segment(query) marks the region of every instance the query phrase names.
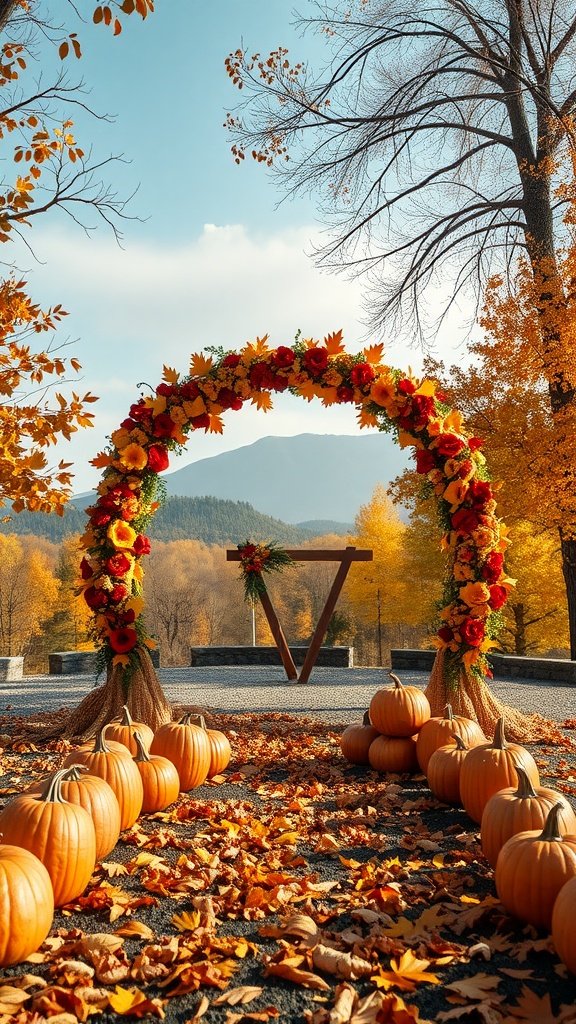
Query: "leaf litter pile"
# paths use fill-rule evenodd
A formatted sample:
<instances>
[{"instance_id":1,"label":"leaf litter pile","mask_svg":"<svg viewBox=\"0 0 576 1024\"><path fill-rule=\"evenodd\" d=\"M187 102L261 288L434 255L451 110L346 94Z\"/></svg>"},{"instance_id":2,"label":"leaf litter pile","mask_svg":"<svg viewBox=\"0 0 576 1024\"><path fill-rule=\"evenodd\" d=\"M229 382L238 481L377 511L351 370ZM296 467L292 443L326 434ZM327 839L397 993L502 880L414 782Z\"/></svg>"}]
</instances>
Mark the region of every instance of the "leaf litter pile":
<instances>
[{"instance_id":1,"label":"leaf litter pile","mask_svg":"<svg viewBox=\"0 0 576 1024\"><path fill-rule=\"evenodd\" d=\"M340 729L320 720L285 714L239 714L214 716L209 724L228 733L235 754L227 773L182 796L165 812L142 816L95 872L83 895L56 913L52 932L39 951L0 975L0 1024L73 1024L77 1021L148 1017L181 1024L301 1021L310 1024L403 1024L458 1021L491 1024L576 1024L576 983L554 953L550 936L510 919L496 897L492 870L481 854L477 827L462 810L446 807L432 797L423 776L385 776L346 763L339 750ZM18 719L0 718L0 805L35 779L58 766L72 745L62 740L42 744L14 739ZM573 742L566 737L564 746L531 746L542 775L576 804L576 777Z\"/></svg>"}]
</instances>

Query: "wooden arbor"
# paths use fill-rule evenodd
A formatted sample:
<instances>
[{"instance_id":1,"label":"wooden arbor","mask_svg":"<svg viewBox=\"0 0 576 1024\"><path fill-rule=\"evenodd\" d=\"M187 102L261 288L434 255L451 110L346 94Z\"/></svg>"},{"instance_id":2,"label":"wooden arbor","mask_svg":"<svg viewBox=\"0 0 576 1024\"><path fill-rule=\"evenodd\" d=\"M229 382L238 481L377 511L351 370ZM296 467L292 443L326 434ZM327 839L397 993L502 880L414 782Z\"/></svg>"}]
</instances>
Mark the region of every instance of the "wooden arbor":
<instances>
[{"instance_id":1,"label":"wooden arbor","mask_svg":"<svg viewBox=\"0 0 576 1024\"><path fill-rule=\"evenodd\" d=\"M312 561L339 562L340 564L308 648L302 668L299 675L295 665L284 634L266 588L259 597L277 647L288 679L300 683L307 683L315 663L338 599L353 561L373 561L373 551L369 549L358 549L354 546L348 546L344 549L285 549L294 562ZM226 555L228 561L241 561L241 553L236 549L228 549Z\"/></svg>"}]
</instances>

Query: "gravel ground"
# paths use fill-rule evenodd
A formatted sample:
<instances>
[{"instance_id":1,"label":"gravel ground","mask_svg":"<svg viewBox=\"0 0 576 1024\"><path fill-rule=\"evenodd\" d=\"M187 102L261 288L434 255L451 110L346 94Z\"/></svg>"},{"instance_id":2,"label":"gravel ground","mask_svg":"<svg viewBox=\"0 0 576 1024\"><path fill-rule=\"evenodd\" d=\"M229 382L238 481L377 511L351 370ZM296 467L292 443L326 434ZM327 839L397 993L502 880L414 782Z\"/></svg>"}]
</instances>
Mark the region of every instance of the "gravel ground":
<instances>
[{"instance_id":1,"label":"gravel ground","mask_svg":"<svg viewBox=\"0 0 576 1024\"><path fill-rule=\"evenodd\" d=\"M366 709L375 690L389 683L387 669L369 668L338 669L315 668L310 683L303 685L288 683L281 667L238 667L160 669L158 674L169 699L178 704L195 704L208 707L219 713L252 711L267 712L282 711L290 713L330 714L332 721L349 721ZM18 682L0 682L0 712L25 715L76 705L95 683L94 676L28 676ZM576 717L576 687L544 681L496 678L492 684L495 694L504 702L528 712L534 711L557 721ZM429 673L400 671L400 677L404 683L426 687Z\"/></svg>"}]
</instances>

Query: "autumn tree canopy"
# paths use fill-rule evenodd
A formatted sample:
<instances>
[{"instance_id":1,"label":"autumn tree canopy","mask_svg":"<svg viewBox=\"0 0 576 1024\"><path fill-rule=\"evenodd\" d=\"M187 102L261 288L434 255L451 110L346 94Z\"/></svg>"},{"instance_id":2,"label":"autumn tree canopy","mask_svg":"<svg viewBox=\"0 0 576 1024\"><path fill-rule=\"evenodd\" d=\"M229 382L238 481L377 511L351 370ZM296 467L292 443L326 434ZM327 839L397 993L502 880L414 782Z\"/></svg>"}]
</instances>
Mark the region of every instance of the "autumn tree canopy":
<instances>
[{"instance_id":1,"label":"autumn tree canopy","mask_svg":"<svg viewBox=\"0 0 576 1024\"><path fill-rule=\"evenodd\" d=\"M0 175L0 243L6 248L5 265L13 266L14 259L9 243L18 236L30 247L29 230L38 218L60 210L85 228L94 216L117 232L118 219L124 215L124 205L103 179L111 158L100 159L88 155L91 146L77 143L72 116L79 100L78 85L69 78L65 63L78 60L82 53L79 36L72 23L81 19L73 4L68 7L71 24L58 28L51 22L51 5L40 0L4 0L0 5L0 139L3 160ZM0 505L11 502L14 510L61 511L71 489L70 463L50 461L48 450L61 440L68 440L75 430L92 425L92 415L87 408L96 398L89 393L60 393L70 374L77 374L81 364L61 353L65 343L53 341L52 333L66 314L59 302L43 311L26 292L26 283L13 271L0 284ZM114 2L94 8L94 21L110 26L115 35L121 31L123 17L135 12L144 18L153 8L153 0L125 0L122 4ZM56 48L61 68L50 81L42 72L36 47L40 32L45 46ZM37 335L42 338L44 349L33 343Z\"/></svg>"}]
</instances>

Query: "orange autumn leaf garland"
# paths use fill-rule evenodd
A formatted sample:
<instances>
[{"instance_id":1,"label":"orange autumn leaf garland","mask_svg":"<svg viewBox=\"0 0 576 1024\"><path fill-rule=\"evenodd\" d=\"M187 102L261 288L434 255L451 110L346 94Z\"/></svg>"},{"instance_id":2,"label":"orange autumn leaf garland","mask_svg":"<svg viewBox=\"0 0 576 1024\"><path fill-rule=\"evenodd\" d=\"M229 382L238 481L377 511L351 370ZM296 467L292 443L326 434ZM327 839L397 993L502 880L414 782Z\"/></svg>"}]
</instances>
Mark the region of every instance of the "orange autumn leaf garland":
<instances>
[{"instance_id":1,"label":"orange autumn leaf garland","mask_svg":"<svg viewBox=\"0 0 576 1024\"><path fill-rule=\"evenodd\" d=\"M182 378L171 367L164 368L164 379L151 394L134 403L118 429L112 433L107 450L96 457L94 464L104 469L96 502L86 510L90 520L81 542L86 552L81 564L81 590L94 615L94 635L106 662L131 667L137 645L155 646L142 621L142 557L151 551L145 530L157 506L158 475L168 468L171 452L180 450L192 430L221 431L223 413L240 410L247 401L264 408L271 406L271 393L288 391L297 396L355 406L360 425L395 431L399 445L415 448L416 470L436 495L443 531L442 544L450 564L435 645L445 650L449 673L456 679L461 667L482 675L489 674L486 657L499 623L497 614L515 584L504 572L504 555L508 542L506 528L495 515L496 502L481 450L482 440L468 434L457 411L450 409L436 382L389 368L381 362L382 346L373 345L354 355L345 351L340 331L321 342L298 339L290 346L269 347L267 336L234 351L192 355L189 375Z\"/></svg>"}]
</instances>

